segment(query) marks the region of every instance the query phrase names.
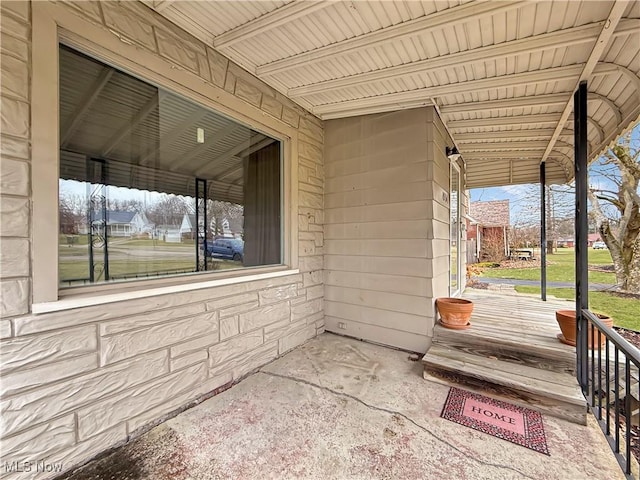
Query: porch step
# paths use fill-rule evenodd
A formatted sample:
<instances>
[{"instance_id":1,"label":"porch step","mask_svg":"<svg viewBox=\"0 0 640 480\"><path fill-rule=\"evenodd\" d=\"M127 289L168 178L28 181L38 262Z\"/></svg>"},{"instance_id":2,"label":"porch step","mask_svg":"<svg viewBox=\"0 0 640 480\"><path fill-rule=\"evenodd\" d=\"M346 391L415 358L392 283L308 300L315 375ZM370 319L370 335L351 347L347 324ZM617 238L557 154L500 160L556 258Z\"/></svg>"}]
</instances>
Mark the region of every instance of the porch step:
<instances>
[{"instance_id":1,"label":"porch step","mask_svg":"<svg viewBox=\"0 0 640 480\"><path fill-rule=\"evenodd\" d=\"M575 376L576 366L575 348L564 344L560 343L556 336L560 331L558 327L533 320L529 322L519 319L516 326L498 320L492 316L487 316L474 312L471 321L473 326L466 330L454 330L443 327L439 324L434 327L433 344L487 357L494 357L500 360L533 367L554 372L570 374Z\"/></svg>"},{"instance_id":2,"label":"porch step","mask_svg":"<svg viewBox=\"0 0 640 480\"><path fill-rule=\"evenodd\" d=\"M451 381L463 383L474 390L532 409L579 424L586 425L587 404L574 376L568 373L546 370L523 364L519 364L466 351L460 348L450 348L434 343L422 360L425 378L449 384Z\"/></svg>"}]
</instances>

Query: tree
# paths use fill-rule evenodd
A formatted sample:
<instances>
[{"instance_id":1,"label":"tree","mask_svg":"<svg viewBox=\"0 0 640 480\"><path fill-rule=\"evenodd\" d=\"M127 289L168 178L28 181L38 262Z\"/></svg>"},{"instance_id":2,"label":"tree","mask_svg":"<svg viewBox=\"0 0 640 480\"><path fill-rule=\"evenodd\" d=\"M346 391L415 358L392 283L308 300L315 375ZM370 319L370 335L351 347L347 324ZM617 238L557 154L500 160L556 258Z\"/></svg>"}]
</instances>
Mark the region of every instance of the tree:
<instances>
[{"instance_id":1,"label":"tree","mask_svg":"<svg viewBox=\"0 0 640 480\"><path fill-rule=\"evenodd\" d=\"M640 195L638 189L640 182L640 149L632 147L632 134L628 133L621 138L618 143L607 151L601 158L595 170L602 176L600 185L592 185L588 192L591 208L590 214L596 220L601 237L608 247L614 266L618 286L621 290L640 294Z\"/></svg>"}]
</instances>

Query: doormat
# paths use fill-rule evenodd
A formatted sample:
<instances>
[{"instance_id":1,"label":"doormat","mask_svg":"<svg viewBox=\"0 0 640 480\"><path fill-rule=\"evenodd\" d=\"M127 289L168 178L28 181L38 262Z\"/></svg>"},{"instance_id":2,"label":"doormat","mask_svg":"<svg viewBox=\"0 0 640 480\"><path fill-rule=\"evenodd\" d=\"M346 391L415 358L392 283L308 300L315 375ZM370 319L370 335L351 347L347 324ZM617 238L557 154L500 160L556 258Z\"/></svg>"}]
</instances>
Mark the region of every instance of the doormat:
<instances>
[{"instance_id":1,"label":"doormat","mask_svg":"<svg viewBox=\"0 0 640 480\"><path fill-rule=\"evenodd\" d=\"M528 448L544 454L549 455L541 414L533 410L497 400L471 392L451 387L449 394L440 417Z\"/></svg>"}]
</instances>

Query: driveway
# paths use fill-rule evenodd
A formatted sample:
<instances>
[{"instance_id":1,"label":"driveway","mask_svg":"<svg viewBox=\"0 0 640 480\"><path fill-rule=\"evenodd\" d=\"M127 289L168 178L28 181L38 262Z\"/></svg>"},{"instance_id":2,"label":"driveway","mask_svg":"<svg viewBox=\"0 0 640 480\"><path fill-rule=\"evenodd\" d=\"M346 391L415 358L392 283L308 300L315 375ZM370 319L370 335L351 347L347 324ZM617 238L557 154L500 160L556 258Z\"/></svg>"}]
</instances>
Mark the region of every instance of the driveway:
<instances>
[{"instance_id":1,"label":"driveway","mask_svg":"<svg viewBox=\"0 0 640 480\"><path fill-rule=\"evenodd\" d=\"M65 478L72 479L249 479L457 479L594 479L611 480L623 477L606 441L591 417L589 426L581 426L551 417L543 417L550 457L440 418L449 387L422 379L422 366L408 353L330 334L323 334L252 374L230 389L169 420L106 457Z\"/></svg>"}]
</instances>

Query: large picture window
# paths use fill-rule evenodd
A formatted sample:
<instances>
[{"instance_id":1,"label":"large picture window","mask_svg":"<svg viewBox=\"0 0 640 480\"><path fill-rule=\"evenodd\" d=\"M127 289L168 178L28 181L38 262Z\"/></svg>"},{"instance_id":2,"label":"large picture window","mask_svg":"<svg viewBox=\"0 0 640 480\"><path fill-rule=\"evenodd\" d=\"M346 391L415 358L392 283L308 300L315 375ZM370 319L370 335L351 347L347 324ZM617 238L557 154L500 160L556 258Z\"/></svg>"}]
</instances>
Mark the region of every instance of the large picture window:
<instances>
[{"instance_id":1,"label":"large picture window","mask_svg":"<svg viewBox=\"0 0 640 480\"><path fill-rule=\"evenodd\" d=\"M60 50L59 106L60 139L59 204L59 286L64 287L280 264L282 260L282 155L281 142L186 99L61 45Z\"/></svg>"}]
</instances>

